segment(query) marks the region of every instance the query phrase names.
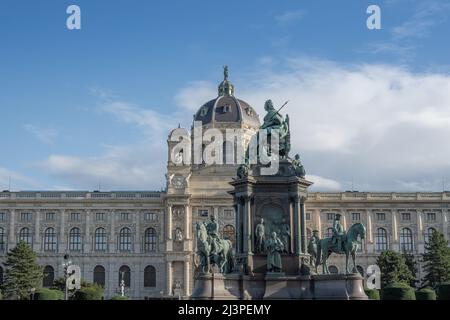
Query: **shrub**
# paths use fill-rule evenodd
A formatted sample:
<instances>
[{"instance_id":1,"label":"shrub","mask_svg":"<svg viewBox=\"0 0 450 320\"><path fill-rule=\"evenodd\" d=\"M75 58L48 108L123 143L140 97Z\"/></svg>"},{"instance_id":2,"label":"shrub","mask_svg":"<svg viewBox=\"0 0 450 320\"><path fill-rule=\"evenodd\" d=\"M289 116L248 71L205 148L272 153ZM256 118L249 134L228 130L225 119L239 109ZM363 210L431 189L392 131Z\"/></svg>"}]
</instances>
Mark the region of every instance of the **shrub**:
<instances>
[{"instance_id":1,"label":"shrub","mask_svg":"<svg viewBox=\"0 0 450 320\"><path fill-rule=\"evenodd\" d=\"M115 296L110 299L111 300L130 300L129 297L125 296Z\"/></svg>"},{"instance_id":2,"label":"shrub","mask_svg":"<svg viewBox=\"0 0 450 320\"><path fill-rule=\"evenodd\" d=\"M416 298L416 300L436 300L436 294L434 290L429 288L424 288L419 290L415 292Z\"/></svg>"},{"instance_id":3,"label":"shrub","mask_svg":"<svg viewBox=\"0 0 450 320\"><path fill-rule=\"evenodd\" d=\"M382 299L385 300L414 300L416 299L414 289L407 284L402 282L396 282L398 283L393 283L385 287L382 291Z\"/></svg>"},{"instance_id":4,"label":"shrub","mask_svg":"<svg viewBox=\"0 0 450 320\"><path fill-rule=\"evenodd\" d=\"M380 300L380 294L378 290L374 289L366 289L364 290L366 294L370 300Z\"/></svg>"},{"instance_id":5,"label":"shrub","mask_svg":"<svg viewBox=\"0 0 450 320\"><path fill-rule=\"evenodd\" d=\"M103 292L103 288L97 285L93 285L81 289L76 292L74 296L75 301L76 300L102 300Z\"/></svg>"},{"instance_id":6,"label":"shrub","mask_svg":"<svg viewBox=\"0 0 450 320\"><path fill-rule=\"evenodd\" d=\"M39 288L41 289L36 290L34 294L34 300L64 300L64 293L58 290L54 290L46 288Z\"/></svg>"},{"instance_id":7,"label":"shrub","mask_svg":"<svg viewBox=\"0 0 450 320\"><path fill-rule=\"evenodd\" d=\"M438 300L450 300L450 283L446 282L448 283L445 283L438 285L437 290L437 296Z\"/></svg>"}]
</instances>

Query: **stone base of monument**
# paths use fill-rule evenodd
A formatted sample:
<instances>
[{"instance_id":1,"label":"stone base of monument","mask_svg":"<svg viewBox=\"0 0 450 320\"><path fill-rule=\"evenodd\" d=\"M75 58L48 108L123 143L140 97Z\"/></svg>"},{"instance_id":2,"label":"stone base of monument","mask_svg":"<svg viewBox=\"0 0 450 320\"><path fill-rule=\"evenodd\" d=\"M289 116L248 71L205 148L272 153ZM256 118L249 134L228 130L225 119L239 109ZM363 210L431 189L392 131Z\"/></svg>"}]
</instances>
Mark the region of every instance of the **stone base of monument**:
<instances>
[{"instance_id":1,"label":"stone base of monument","mask_svg":"<svg viewBox=\"0 0 450 320\"><path fill-rule=\"evenodd\" d=\"M265 275L257 274L253 276L237 274L204 274L196 277L195 285L191 299L200 300L260 300L262 299L273 300L368 300L363 288L363 278L358 274L341 275L341 274L320 275L302 276L292 276L281 273L268 273Z\"/></svg>"},{"instance_id":2,"label":"stone base of monument","mask_svg":"<svg viewBox=\"0 0 450 320\"><path fill-rule=\"evenodd\" d=\"M358 274L329 274L327 275L312 275L311 278L313 289L314 299L321 300L367 300L368 298L364 291L363 278Z\"/></svg>"}]
</instances>

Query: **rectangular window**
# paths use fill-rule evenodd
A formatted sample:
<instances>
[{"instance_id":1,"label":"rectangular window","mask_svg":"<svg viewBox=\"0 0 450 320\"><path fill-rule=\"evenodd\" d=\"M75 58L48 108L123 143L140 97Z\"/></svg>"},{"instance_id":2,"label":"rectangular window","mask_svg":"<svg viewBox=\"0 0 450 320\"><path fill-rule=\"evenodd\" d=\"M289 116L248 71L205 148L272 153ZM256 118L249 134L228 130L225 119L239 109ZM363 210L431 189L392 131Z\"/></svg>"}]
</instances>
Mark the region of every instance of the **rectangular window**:
<instances>
[{"instance_id":1,"label":"rectangular window","mask_svg":"<svg viewBox=\"0 0 450 320\"><path fill-rule=\"evenodd\" d=\"M360 219L360 213L352 213L352 220L355 221L359 221Z\"/></svg>"},{"instance_id":2,"label":"rectangular window","mask_svg":"<svg viewBox=\"0 0 450 320\"><path fill-rule=\"evenodd\" d=\"M73 221L79 221L80 219L80 213L76 212L72 212L71 214L70 212L70 220Z\"/></svg>"},{"instance_id":3,"label":"rectangular window","mask_svg":"<svg viewBox=\"0 0 450 320\"><path fill-rule=\"evenodd\" d=\"M4 212L0 212L0 221L6 221L6 213Z\"/></svg>"},{"instance_id":4,"label":"rectangular window","mask_svg":"<svg viewBox=\"0 0 450 320\"><path fill-rule=\"evenodd\" d=\"M402 220L407 221L411 220L411 214L409 213L403 213L401 214Z\"/></svg>"},{"instance_id":5,"label":"rectangular window","mask_svg":"<svg viewBox=\"0 0 450 320\"><path fill-rule=\"evenodd\" d=\"M120 213L120 220L124 221L128 221L129 219L129 213Z\"/></svg>"},{"instance_id":6,"label":"rectangular window","mask_svg":"<svg viewBox=\"0 0 450 320\"><path fill-rule=\"evenodd\" d=\"M32 219L32 213L26 212L22 212L20 216L21 221L31 221Z\"/></svg>"},{"instance_id":7,"label":"rectangular window","mask_svg":"<svg viewBox=\"0 0 450 320\"><path fill-rule=\"evenodd\" d=\"M55 213L53 212L47 212L45 217L47 221L54 221L55 219Z\"/></svg>"},{"instance_id":8,"label":"rectangular window","mask_svg":"<svg viewBox=\"0 0 450 320\"><path fill-rule=\"evenodd\" d=\"M207 209L199 209L198 212L198 216L201 217L208 217L209 213Z\"/></svg>"},{"instance_id":9,"label":"rectangular window","mask_svg":"<svg viewBox=\"0 0 450 320\"><path fill-rule=\"evenodd\" d=\"M224 217L227 218L232 218L233 216L233 210L227 209L225 209L224 212Z\"/></svg>"},{"instance_id":10,"label":"rectangular window","mask_svg":"<svg viewBox=\"0 0 450 320\"><path fill-rule=\"evenodd\" d=\"M331 221L334 220L335 214L333 213L327 213L327 220Z\"/></svg>"},{"instance_id":11,"label":"rectangular window","mask_svg":"<svg viewBox=\"0 0 450 320\"><path fill-rule=\"evenodd\" d=\"M157 218L156 213L152 212L148 212L146 213L145 214L145 220L148 221L153 221L157 220Z\"/></svg>"},{"instance_id":12,"label":"rectangular window","mask_svg":"<svg viewBox=\"0 0 450 320\"><path fill-rule=\"evenodd\" d=\"M102 211L101 213L96 213L95 217L97 221L104 221L105 219L105 215Z\"/></svg>"},{"instance_id":13,"label":"rectangular window","mask_svg":"<svg viewBox=\"0 0 450 320\"><path fill-rule=\"evenodd\" d=\"M387 218L386 217L385 213L376 213L377 220L379 221L383 221Z\"/></svg>"},{"instance_id":14,"label":"rectangular window","mask_svg":"<svg viewBox=\"0 0 450 320\"><path fill-rule=\"evenodd\" d=\"M306 215L306 220L309 220L307 221L311 220L311 213L307 212Z\"/></svg>"},{"instance_id":15,"label":"rectangular window","mask_svg":"<svg viewBox=\"0 0 450 320\"><path fill-rule=\"evenodd\" d=\"M431 222L432 221L436 221L436 213L432 212L431 213L427 213L427 221Z\"/></svg>"}]
</instances>

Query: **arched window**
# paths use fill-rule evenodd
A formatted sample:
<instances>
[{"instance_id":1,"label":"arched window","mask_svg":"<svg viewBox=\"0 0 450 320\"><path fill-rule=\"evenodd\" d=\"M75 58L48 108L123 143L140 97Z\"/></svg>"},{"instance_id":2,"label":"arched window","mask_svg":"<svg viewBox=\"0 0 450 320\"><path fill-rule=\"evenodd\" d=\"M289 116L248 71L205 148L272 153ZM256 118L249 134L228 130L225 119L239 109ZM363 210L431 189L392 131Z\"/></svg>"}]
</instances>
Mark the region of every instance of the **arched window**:
<instances>
[{"instance_id":1,"label":"arched window","mask_svg":"<svg viewBox=\"0 0 450 320\"><path fill-rule=\"evenodd\" d=\"M95 251L106 251L107 249L107 237L106 230L103 228L97 228L95 231L95 238L94 245Z\"/></svg>"},{"instance_id":2,"label":"arched window","mask_svg":"<svg viewBox=\"0 0 450 320\"><path fill-rule=\"evenodd\" d=\"M0 227L0 252L2 252L6 250L6 247L4 229Z\"/></svg>"},{"instance_id":3,"label":"arched window","mask_svg":"<svg viewBox=\"0 0 450 320\"><path fill-rule=\"evenodd\" d=\"M2 267L0 265L0 285L4 284L3 283L3 274L4 272Z\"/></svg>"},{"instance_id":4,"label":"arched window","mask_svg":"<svg viewBox=\"0 0 450 320\"><path fill-rule=\"evenodd\" d=\"M403 228L401 231L400 236L400 240L401 250L404 251L409 252L413 251L413 238L412 231L408 228Z\"/></svg>"},{"instance_id":5,"label":"arched window","mask_svg":"<svg viewBox=\"0 0 450 320\"><path fill-rule=\"evenodd\" d=\"M376 234L375 240L376 244L376 251L383 251L388 250L388 242L387 231L383 228L378 228Z\"/></svg>"},{"instance_id":6,"label":"arched window","mask_svg":"<svg viewBox=\"0 0 450 320\"><path fill-rule=\"evenodd\" d=\"M154 228L147 228L144 235L144 251L147 252L156 251L157 245L157 234Z\"/></svg>"},{"instance_id":7,"label":"arched window","mask_svg":"<svg viewBox=\"0 0 450 320\"><path fill-rule=\"evenodd\" d=\"M121 281L124 280L125 287L130 287L131 281L131 272L129 267L125 265L124 265L120 267L119 272L119 286L121 285Z\"/></svg>"},{"instance_id":8,"label":"arched window","mask_svg":"<svg viewBox=\"0 0 450 320\"><path fill-rule=\"evenodd\" d=\"M359 272L362 277L364 277L364 270L362 266L358 265L357 267L357 271Z\"/></svg>"},{"instance_id":9,"label":"arched window","mask_svg":"<svg viewBox=\"0 0 450 320\"><path fill-rule=\"evenodd\" d=\"M54 228L50 227L51 228L47 228L44 233L44 251L56 251L57 242L56 241L56 234Z\"/></svg>"},{"instance_id":10,"label":"arched window","mask_svg":"<svg viewBox=\"0 0 450 320\"><path fill-rule=\"evenodd\" d=\"M429 242L431 238L433 233L437 230L431 227L429 228L427 228L424 235L424 240L425 244L429 244L427 243Z\"/></svg>"},{"instance_id":11,"label":"arched window","mask_svg":"<svg viewBox=\"0 0 450 320\"><path fill-rule=\"evenodd\" d=\"M156 269L152 266L148 265L144 270L144 287L156 287Z\"/></svg>"},{"instance_id":12,"label":"arched window","mask_svg":"<svg viewBox=\"0 0 450 320\"><path fill-rule=\"evenodd\" d=\"M132 244L132 240L131 231L129 228L125 227L120 230L119 237L119 251L131 251Z\"/></svg>"},{"instance_id":13,"label":"arched window","mask_svg":"<svg viewBox=\"0 0 450 320\"><path fill-rule=\"evenodd\" d=\"M51 266L45 266L44 270L43 271L44 276L43 277L43 287L52 287L54 282L54 268Z\"/></svg>"},{"instance_id":14,"label":"arched window","mask_svg":"<svg viewBox=\"0 0 450 320\"><path fill-rule=\"evenodd\" d=\"M328 267L330 273L333 274L338 274L339 271L337 267L333 265L331 265L330 267L329 265L329 269Z\"/></svg>"},{"instance_id":15,"label":"arched window","mask_svg":"<svg viewBox=\"0 0 450 320\"><path fill-rule=\"evenodd\" d=\"M76 227L75 227L71 229L69 233L69 250L72 251L81 251L82 247L81 234L80 229Z\"/></svg>"},{"instance_id":16,"label":"arched window","mask_svg":"<svg viewBox=\"0 0 450 320\"><path fill-rule=\"evenodd\" d=\"M332 229L331 227L327 229L326 232L326 236L327 238L331 238L333 235L333 227Z\"/></svg>"},{"instance_id":17,"label":"arched window","mask_svg":"<svg viewBox=\"0 0 450 320\"><path fill-rule=\"evenodd\" d=\"M103 266L99 265L98 265L94 268L93 277L93 283L97 284L102 287L106 286L105 285L105 269Z\"/></svg>"},{"instance_id":18,"label":"arched window","mask_svg":"<svg viewBox=\"0 0 450 320\"><path fill-rule=\"evenodd\" d=\"M25 227L21 229L19 233L19 241L24 241L26 244L31 246L32 244L32 236L29 230L29 228Z\"/></svg>"},{"instance_id":19,"label":"arched window","mask_svg":"<svg viewBox=\"0 0 450 320\"><path fill-rule=\"evenodd\" d=\"M223 238L226 239L230 240L234 245L235 242L235 230L234 226L230 225L225 225L223 229Z\"/></svg>"}]
</instances>

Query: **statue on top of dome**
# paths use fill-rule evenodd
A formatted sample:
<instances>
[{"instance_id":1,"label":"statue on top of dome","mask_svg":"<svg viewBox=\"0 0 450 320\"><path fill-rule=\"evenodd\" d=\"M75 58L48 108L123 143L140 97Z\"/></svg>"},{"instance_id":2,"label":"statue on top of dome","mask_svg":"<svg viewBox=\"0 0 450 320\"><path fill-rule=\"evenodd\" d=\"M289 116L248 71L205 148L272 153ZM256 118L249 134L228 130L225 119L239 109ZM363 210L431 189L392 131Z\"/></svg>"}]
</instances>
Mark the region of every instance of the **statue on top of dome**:
<instances>
[{"instance_id":1,"label":"statue on top of dome","mask_svg":"<svg viewBox=\"0 0 450 320\"><path fill-rule=\"evenodd\" d=\"M228 72L228 66L226 65L223 66L224 72L224 79L225 81L228 80L229 73Z\"/></svg>"}]
</instances>

